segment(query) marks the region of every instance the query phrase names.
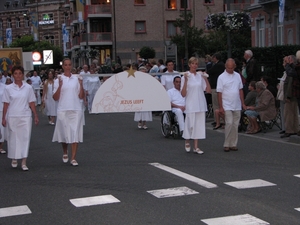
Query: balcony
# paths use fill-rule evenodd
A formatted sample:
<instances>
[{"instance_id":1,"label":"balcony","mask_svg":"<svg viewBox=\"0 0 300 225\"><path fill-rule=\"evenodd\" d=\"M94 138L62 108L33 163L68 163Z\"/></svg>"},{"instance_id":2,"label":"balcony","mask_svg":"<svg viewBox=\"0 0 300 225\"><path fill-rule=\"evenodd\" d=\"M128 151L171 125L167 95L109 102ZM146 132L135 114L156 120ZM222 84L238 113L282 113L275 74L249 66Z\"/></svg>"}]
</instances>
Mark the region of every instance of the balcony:
<instances>
[{"instance_id":1,"label":"balcony","mask_svg":"<svg viewBox=\"0 0 300 225\"><path fill-rule=\"evenodd\" d=\"M87 33L89 34L84 33L80 35L80 44L85 46L87 43L88 42L88 45L112 45L112 33L110 32L104 32L100 33L100 32L98 33ZM88 40L87 39L88 37Z\"/></svg>"},{"instance_id":2,"label":"balcony","mask_svg":"<svg viewBox=\"0 0 300 225\"><path fill-rule=\"evenodd\" d=\"M252 3L231 3L230 6L230 10L228 10L233 12L240 11L244 11L248 9L249 6L250 8L251 4ZM226 12L227 10L227 5L228 4L224 5L224 8Z\"/></svg>"},{"instance_id":3,"label":"balcony","mask_svg":"<svg viewBox=\"0 0 300 225\"><path fill-rule=\"evenodd\" d=\"M70 16L70 25L77 24L75 23L79 23L78 17L79 17L77 13L75 12L71 15Z\"/></svg>"},{"instance_id":4,"label":"balcony","mask_svg":"<svg viewBox=\"0 0 300 225\"><path fill-rule=\"evenodd\" d=\"M111 16L111 5L109 4L103 4L99 5L87 5L87 13L88 17L100 17L98 16L106 17Z\"/></svg>"},{"instance_id":5,"label":"balcony","mask_svg":"<svg viewBox=\"0 0 300 225\"><path fill-rule=\"evenodd\" d=\"M72 42L71 47L72 45L71 49L74 50L72 49L76 49L80 48L80 37L78 36L76 36L72 38Z\"/></svg>"},{"instance_id":6,"label":"balcony","mask_svg":"<svg viewBox=\"0 0 300 225\"><path fill-rule=\"evenodd\" d=\"M66 8L70 8L70 0L65 0L64 7Z\"/></svg>"},{"instance_id":7,"label":"balcony","mask_svg":"<svg viewBox=\"0 0 300 225\"><path fill-rule=\"evenodd\" d=\"M72 43L68 42L66 44L66 51L69 51L67 52L71 51L71 44Z\"/></svg>"},{"instance_id":8,"label":"balcony","mask_svg":"<svg viewBox=\"0 0 300 225\"><path fill-rule=\"evenodd\" d=\"M259 0L258 3L262 5L265 4L271 3L275 2L278 3L278 0Z\"/></svg>"}]
</instances>

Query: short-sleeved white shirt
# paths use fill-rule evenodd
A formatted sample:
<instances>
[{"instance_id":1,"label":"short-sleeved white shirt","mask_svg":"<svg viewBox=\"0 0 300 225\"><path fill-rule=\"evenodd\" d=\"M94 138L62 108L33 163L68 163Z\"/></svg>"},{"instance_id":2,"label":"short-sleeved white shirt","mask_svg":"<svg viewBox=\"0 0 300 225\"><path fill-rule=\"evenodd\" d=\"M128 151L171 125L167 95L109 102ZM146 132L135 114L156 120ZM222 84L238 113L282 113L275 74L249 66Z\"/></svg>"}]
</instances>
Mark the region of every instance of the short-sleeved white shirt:
<instances>
[{"instance_id":1,"label":"short-sleeved white shirt","mask_svg":"<svg viewBox=\"0 0 300 225\"><path fill-rule=\"evenodd\" d=\"M9 85L5 85L4 94L3 92L2 102L5 103L9 103L7 114L8 117L25 117L33 115L29 106L29 103L37 101L33 90L31 86L25 82L24 81L21 87L20 87L14 83L13 83Z\"/></svg>"},{"instance_id":2,"label":"short-sleeved white shirt","mask_svg":"<svg viewBox=\"0 0 300 225\"><path fill-rule=\"evenodd\" d=\"M54 81L54 85L53 94L56 92L59 86L59 79L62 79L63 84L61 88L60 97L58 101L57 111L78 110L82 110L82 104L79 97L80 87L79 81L77 76L72 75L68 77L63 74L59 78Z\"/></svg>"},{"instance_id":3,"label":"short-sleeved white shirt","mask_svg":"<svg viewBox=\"0 0 300 225\"><path fill-rule=\"evenodd\" d=\"M201 74L203 72L197 72L196 75L187 71L188 75L187 92L185 98L186 107L185 113L188 113L203 112L207 111L207 105L205 96L204 92L206 88L206 83L204 79ZM181 82L181 90L183 86L185 81L185 79L183 75Z\"/></svg>"},{"instance_id":4,"label":"short-sleeved white shirt","mask_svg":"<svg viewBox=\"0 0 300 225\"><path fill-rule=\"evenodd\" d=\"M240 91L243 87L242 81L240 76L241 75L236 72L232 74L227 73L226 70L218 77L217 84L217 92L221 92L222 94L222 102L224 110L240 110L242 109L240 95Z\"/></svg>"},{"instance_id":5,"label":"short-sleeved white shirt","mask_svg":"<svg viewBox=\"0 0 300 225\"><path fill-rule=\"evenodd\" d=\"M173 82L174 77L179 76L180 78L180 74L176 75L162 75L161 78L161 84L166 87L164 88L167 90L169 90L174 87ZM173 73L178 73L177 71L173 71ZM167 70L165 73L169 73Z\"/></svg>"},{"instance_id":6,"label":"short-sleeved white shirt","mask_svg":"<svg viewBox=\"0 0 300 225\"><path fill-rule=\"evenodd\" d=\"M176 105L181 106L185 106L185 98L182 96L180 91L173 87L173 88L167 91L168 94L170 99L170 102Z\"/></svg>"},{"instance_id":7,"label":"short-sleeved white shirt","mask_svg":"<svg viewBox=\"0 0 300 225\"><path fill-rule=\"evenodd\" d=\"M34 89L40 89L40 85L42 82L41 83L41 78L38 76L33 76L30 78L32 82L32 87L33 85Z\"/></svg>"},{"instance_id":8,"label":"short-sleeved white shirt","mask_svg":"<svg viewBox=\"0 0 300 225\"><path fill-rule=\"evenodd\" d=\"M2 99L5 87L6 87L6 85L0 82L0 101L1 99L0 104L0 111L3 111L3 104Z\"/></svg>"}]
</instances>

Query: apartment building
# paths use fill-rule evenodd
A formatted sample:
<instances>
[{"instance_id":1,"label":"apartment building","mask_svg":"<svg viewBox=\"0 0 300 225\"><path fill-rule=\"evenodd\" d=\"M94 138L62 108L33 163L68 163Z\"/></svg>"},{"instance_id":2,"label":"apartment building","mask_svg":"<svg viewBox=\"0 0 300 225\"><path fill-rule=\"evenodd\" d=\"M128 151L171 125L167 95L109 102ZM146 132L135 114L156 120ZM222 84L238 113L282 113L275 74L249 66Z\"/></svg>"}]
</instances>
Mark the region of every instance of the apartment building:
<instances>
[{"instance_id":1,"label":"apartment building","mask_svg":"<svg viewBox=\"0 0 300 225\"><path fill-rule=\"evenodd\" d=\"M11 28L12 34L12 40L26 34L32 34L36 40L46 40L57 46L60 46L64 51L65 56L69 55L72 58L74 66L79 66L85 63L89 64L95 59L101 64L105 63L105 60L108 55L113 61L118 55L121 59L123 64L137 61L140 48L144 46L149 46L154 48L156 52L156 58L160 58L165 59L171 57L176 58L176 46L170 44L170 37L175 34L182 32L174 26L174 22L186 10L194 15L190 25L205 29L205 19L209 13L225 12L229 6L231 11L237 11L247 9L250 5L250 0L232 0L228 1L224 0L5 0L0 5L0 47L7 47L7 42L6 33L7 28Z\"/></svg>"},{"instance_id":2,"label":"apartment building","mask_svg":"<svg viewBox=\"0 0 300 225\"><path fill-rule=\"evenodd\" d=\"M300 0L285 0L285 5L283 9L284 14L283 21L279 22L279 0L254 0L249 8L252 18L252 23L251 27L252 31L251 38L253 47L266 47L276 45L290 45L296 44L300 45Z\"/></svg>"}]
</instances>

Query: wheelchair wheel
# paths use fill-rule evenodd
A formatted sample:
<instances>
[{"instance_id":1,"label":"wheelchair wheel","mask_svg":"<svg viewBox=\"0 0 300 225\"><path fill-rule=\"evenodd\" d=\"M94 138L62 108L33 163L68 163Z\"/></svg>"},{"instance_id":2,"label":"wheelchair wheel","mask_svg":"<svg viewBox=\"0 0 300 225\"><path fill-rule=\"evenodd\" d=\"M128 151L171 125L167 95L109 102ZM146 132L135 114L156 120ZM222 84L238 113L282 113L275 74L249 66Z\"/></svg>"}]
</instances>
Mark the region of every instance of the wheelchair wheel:
<instances>
[{"instance_id":1,"label":"wheelchair wheel","mask_svg":"<svg viewBox=\"0 0 300 225\"><path fill-rule=\"evenodd\" d=\"M180 132L178 124L174 124L176 125L173 125L173 138L176 139L180 138Z\"/></svg>"},{"instance_id":2,"label":"wheelchair wheel","mask_svg":"<svg viewBox=\"0 0 300 225\"><path fill-rule=\"evenodd\" d=\"M169 137L171 132L170 132L172 128L171 118L169 112L163 112L161 119L161 130L164 137Z\"/></svg>"}]
</instances>

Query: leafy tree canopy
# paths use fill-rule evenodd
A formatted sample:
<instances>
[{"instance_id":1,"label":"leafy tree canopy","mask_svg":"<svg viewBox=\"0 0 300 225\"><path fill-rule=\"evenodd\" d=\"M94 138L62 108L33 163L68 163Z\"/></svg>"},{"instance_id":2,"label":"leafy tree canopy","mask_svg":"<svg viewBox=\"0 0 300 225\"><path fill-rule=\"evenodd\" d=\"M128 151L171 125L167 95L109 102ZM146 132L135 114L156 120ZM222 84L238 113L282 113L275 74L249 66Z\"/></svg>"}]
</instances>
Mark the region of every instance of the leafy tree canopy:
<instances>
[{"instance_id":1,"label":"leafy tree canopy","mask_svg":"<svg viewBox=\"0 0 300 225\"><path fill-rule=\"evenodd\" d=\"M141 58L148 59L155 58L156 53L155 50L151 47L145 46L141 48L139 54Z\"/></svg>"}]
</instances>

